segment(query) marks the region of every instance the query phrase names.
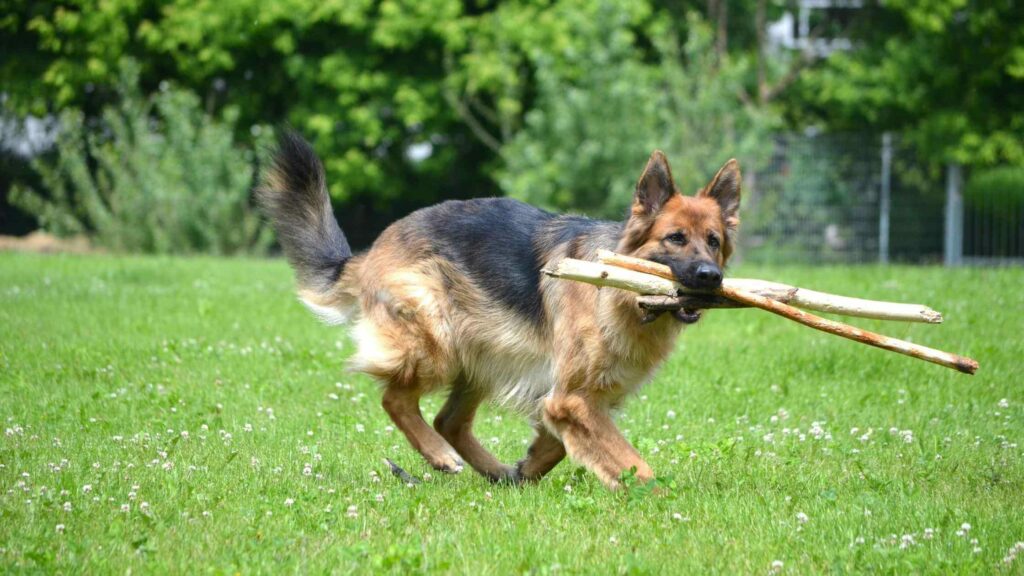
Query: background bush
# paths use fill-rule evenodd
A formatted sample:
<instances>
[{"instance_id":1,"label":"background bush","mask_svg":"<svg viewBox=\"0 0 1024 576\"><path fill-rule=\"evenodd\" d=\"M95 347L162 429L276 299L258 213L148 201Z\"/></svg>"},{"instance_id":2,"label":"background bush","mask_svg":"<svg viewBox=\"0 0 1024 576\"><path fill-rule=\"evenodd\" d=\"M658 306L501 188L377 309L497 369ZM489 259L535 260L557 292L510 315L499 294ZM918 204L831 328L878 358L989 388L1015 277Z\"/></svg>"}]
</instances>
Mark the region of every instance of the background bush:
<instances>
[{"instance_id":1,"label":"background bush","mask_svg":"<svg viewBox=\"0 0 1024 576\"><path fill-rule=\"evenodd\" d=\"M764 131L776 125L775 133L896 133L916 148L931 173L954 161L972 169L1024 164L1024 16L1018 2L892 1L840 10L808 32L847 39L854 49L825 55L771 45L767 27L798 7L794 0L485 0L261 1L133 0L129 2L7 0L0 27L0 120L80 109L89 125L118 99L116 62L126 54L140 62L140 94L153 94L166 78L198 95L207 114L237 113L235 138L246 142L254 125L288 123L307 136L324 159L331 193L340 221L354 247L366 247L386 225L414 209L446 199L508 194L546 206L617 216L647 155L656 147L667 151L684 188L698 185L729 156L739 157L748 176L771 145ZM11 230L3 196L13 170L0 173L0 227Z\"/></svg>"},{"instance_id":2,"label":"background bush","mask_svg":"<svg viewBox=\"0 0 1024 576\"><path fill-rule=\"evenodd\" d=\"M499 173L498 182L507 195L554 210L571 210L618 220L626 213L637 180L654 148L667 153L676 183L687 195L702 187L729 158L739 158L745 174L754 170L771 154L771 130L778 127L782 120L774 110L746 105L738 97L748 65L746 58L716 57L713 48L713 35L707 23L695 12L688 13L688 36L681 42L673 28L662 23L647 30L654 44L646 62L632 30L637 16L615 3L597 5L591 12L567 11L563 16L575 41L585 45L594 65L567 75L558 59L544 57L537 62L537 101L526 116L524 126L501 151L505 166Z\"/></svg>"},{"instance_id":3,"label":"background bush","mask_svg":"<svg viewBox=\"0 0 1024 576\"><path fill-rule=\"evenodd\" d=\"M33 161L45 189L38 191L16 186L11 199L18 205L36 215L44 228L59 235L86 234L98 245L111 250L153 253L205 253L218 254L265 253L273 238L249 200L257 162L252 150L237 146L233 131L238 112L228 107L218 119L205 113L194 93L165 85L151 97L143 98L137 88L138 71L134 64L124 63L118 87L119 103L105 108L96 121L87 121L79 110L64 112L55 153Z\"/></svg>"}]
</instances>

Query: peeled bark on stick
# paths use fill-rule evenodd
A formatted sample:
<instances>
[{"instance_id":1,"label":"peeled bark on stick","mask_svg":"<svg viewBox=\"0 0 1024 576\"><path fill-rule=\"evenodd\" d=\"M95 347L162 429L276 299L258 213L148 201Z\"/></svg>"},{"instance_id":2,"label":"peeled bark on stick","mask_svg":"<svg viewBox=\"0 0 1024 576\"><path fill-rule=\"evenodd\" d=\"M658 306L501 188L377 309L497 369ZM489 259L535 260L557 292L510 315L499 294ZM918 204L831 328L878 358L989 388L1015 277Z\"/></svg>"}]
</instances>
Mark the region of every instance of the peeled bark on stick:
<instances>
[{"instance_id":1,"label":"peeled bark on stick","mask_svg":"<svg viewBox=\"0 0 1024 576\"><path fill-rule=\"evenodd\" d=\"M750 306L726 298L689 289L674 281L657 275L656 271L660 264L603 251L599 251L598 257L608 264L568 258L561 260L553 268L543 271L549 276L574 280L600 286L609 286L636 292L639 306L650 311L666 311L682 309L738 308ZM890 320L938 323L942 321L941 314L925 306L858 299L807 290L779 283L751 279L725 278L723 285L754 293L777 301L812 310L829 312L843 315Z\"/></svg>"},{"instance_id":2,"label":"peeled bark on stick","mask_svg":"<svg viewBox=\"0 0 1024 576\"><path fill-rule=\"evenodd\" d=\"M979 367L976 360L893 338L813 315L768 297L723 284L716 292L720 296L774 313L812 328L880 348L931 362L969 374L974 374ZM644 268L641 274L670 283L675 287L680 285L672 280L671 270L666 266L653 262L614 254L615 261L627 264L632 268ZM665 291L666 286L651 279L638 279L634 282L627 282L623 279L629 276L613 270L602 270L598 276L599 281L613 278L619 288L625 288L627 284L637 286L655 286ZM574 263L593 264L580 261L568 264L572 270L581 271ZM566 278L575 279L565 274Z\"/></svg>"},{"instance_id":3,"label":"peeled bark on stick","mask_svg":"<svg viewBox=\"0 0 1024 576\"><path fill-rule=\"evenodd\" d=\"M853 326L816 316L793 307L756 294L729 287L723 285L718 292L725 297L763 309L815 329L873 346L927 361L973 375L979 367L976 360L860 329Z\"/></svg>"},{"instance_id":4,"label":"peeled bark on stick","mask_svg":"<svg viewBox=\"0 0 1024 576\"><path fill-rule=\"evenodd\" d=\"M942 314L924 305L887 302L861 299L825 293L768 281L736 278L727 278L722 282L725 286L759 294L795 307L841 315L887 320L933 323L942 323ZM666 277L658 271L668 270L663 265L646 260L620 255L610 251L598 250L598 260L603 263L639 272ZM665 310L671 309L668 301L662 300L659 305ZM680 298L680 307L690 308L684 298ZM687 292L686 288L681 287L682 291Z\"/></svg>"},{"instance_id":5,"label":"peeled bark on stick","mask_svg":"<svg viewBox=\"0 0 1024 576\"><path fill-rule=\"evenodd\" d=\"M554 268L543 270L548 276L578 281L600 286L614 287L638 293L638 304L643 308L654 311L676 310L681 309L737 308L750 306L712 294L689 291L677 282L648 273L626 269L622 267L575 259L567 258L558 262ZM751 286L750 291L775 300L788 302L796 288L774 283L765 283L761 286ZM680 295L684 291L689 293Z\"/></svg>"}]
</instances>

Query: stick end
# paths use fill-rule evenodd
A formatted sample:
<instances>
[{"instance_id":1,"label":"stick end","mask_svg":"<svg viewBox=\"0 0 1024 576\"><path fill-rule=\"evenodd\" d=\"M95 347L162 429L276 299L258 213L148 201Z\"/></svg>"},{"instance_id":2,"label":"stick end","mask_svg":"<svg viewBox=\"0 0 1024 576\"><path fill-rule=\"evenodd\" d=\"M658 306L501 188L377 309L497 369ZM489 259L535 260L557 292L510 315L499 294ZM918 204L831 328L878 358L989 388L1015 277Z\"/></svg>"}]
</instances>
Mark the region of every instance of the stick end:
<instances>
[{"instance_id":1,"label":"stick end","mask_svg":"<svg viewBox=\"0 0 1024 576\"><path fill-rule=\"evenodd\" d=\"M963 357L956 357L954 368L961 372L970 375L974 375L979 368L979 363L974 359Z\"/></svg>"},{"instance_id":2,"label":"stick end","mask_svg":"<svg viewBox=\"0 0 1024 576\"><path fill-rule=\"evenodd\" d=\"M941 313L929 308L925 307L920 312L921 316L926 323L938 324L943 322L943 317Z\"/></svg>"}]
</instances>

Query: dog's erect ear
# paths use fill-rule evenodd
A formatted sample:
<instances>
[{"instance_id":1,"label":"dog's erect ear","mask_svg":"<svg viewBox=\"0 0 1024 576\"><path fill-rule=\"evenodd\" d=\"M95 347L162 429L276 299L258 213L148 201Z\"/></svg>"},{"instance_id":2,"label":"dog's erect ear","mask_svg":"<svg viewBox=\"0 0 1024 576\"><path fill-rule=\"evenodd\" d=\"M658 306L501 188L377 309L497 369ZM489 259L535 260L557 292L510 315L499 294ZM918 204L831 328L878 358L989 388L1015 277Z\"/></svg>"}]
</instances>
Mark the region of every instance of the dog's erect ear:
<instances>
[{"instance_id":1,"label":"dog's erect ear","mask_svg":"<svg viewBox=\"0 0 1024 576\"><path fill-rule=\"evenodd\" d=\"M729 231L735 231L739 223L738 211L740 206L741 190L741 176L738 160L730 159L718 172L708 185L697 194L698 197L708 197L713 199L718 203L724 220Z\"/></svg>"},{"instance_id":2,"label":"dog's erect ear","mask_svg":"<svg viewBox=\"0 0 1024 576\"><path fill-rule=\"evenodd\" d=\"M645 215L652 216L658 213L676 191L668 162L663 152L655 150L652 154L637 184L633 205L631 210L634 215Z\"/></svg>"}]
</instances>

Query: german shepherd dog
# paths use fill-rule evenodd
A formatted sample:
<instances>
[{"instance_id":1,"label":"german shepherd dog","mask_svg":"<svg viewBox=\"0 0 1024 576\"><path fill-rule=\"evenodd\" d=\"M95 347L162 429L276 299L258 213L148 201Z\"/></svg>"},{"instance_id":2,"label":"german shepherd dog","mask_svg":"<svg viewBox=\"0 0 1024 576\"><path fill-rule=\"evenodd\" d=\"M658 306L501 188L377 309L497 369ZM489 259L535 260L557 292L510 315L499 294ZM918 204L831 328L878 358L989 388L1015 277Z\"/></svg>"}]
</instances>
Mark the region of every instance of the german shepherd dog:
<instances>
[{"instance_id":1,"label":"german shepherd dog","mask_svg":"<svg viewBox=\"0 0 1024 576\"><path fill-rule=\"evenodd\" d=\"M258 200L275 227L281 245L296 274L300 299L317 315L330 324L351 323L357 349L350 366L377 379L383 388L382 406L413 447L438 471L461 472L464 462L492 481L518 483L537 481L568 455L595 473L607 487L618 487L623 473L634 469L636 478L646 483L655 474L615 425L612 415L626 397L645 383L670 352L682 327L700 320L701 310L682 310L646 321L631 292L545 278L541 270L565 257L593 260L599 248L665 263L685 286L708 289L720 286L723 268L733 250L738 222L741 178L737 161L729 160L706 186L693 196L682 195L675 185L664 153L655 150L639 179L627 220L616 222L553 214L511 199L495 198L448 201L417 211L389 226L366 252L353 254L330 207L322 165L309 144L295 133L285 133L257 191ZM472 434L473 417L484 400L511 407L529 418L537 433L525 457L512 467L497 460ZM423 394L450 389L448 399L430 426L418 406Z\"/></svg>"}]
</instances>

